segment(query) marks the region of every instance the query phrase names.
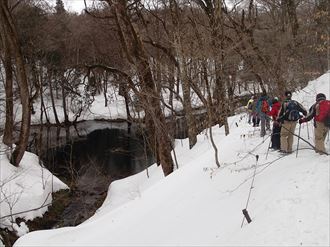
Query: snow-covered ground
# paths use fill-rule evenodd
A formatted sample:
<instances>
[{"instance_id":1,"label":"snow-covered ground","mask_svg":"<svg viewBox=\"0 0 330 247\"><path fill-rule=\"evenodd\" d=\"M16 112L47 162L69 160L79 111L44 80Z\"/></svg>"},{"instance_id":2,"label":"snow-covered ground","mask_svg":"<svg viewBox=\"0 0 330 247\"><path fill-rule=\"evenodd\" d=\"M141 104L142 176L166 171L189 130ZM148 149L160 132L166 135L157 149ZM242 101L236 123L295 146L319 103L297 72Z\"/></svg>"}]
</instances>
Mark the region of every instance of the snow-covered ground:
<instances>
[{"instance_id":1,"label":"snow-covered ground","mask_svg":"<svg viewBox=\"0 0 330 247\"><path fill-rule=\"evenodd\" d=\"M7 228L15 231L19 237L29 231L24 222L19 225L15 223L15 218L23 218L26 220L30 220L43 215L47 210L52 201L52 192L55 192L61 189L69 189L66 185L53 175L46 169L39 165L38 157L26 151L19 167L12 166L7 158L10 151L8 147L3 144L1 139L0 144L0 228Z\"/></svg>"},{"instance_id":2,"label":"snow-covered ground","mask_svg":"<svg viewBox=\"0 0 330 247\"><path fill-rule=\"evenodd\" d=\"M270 151L266 160L269 138L259 138L259 129L248 126L245 115L241 114L230 118L230 135L225 136L223 128L213 127L213 134L220 152L221 167L217 169L214 159L214 151L206 133L201 133L198 137L198 143L189 151L187 140L177 140L175 150L180 168L167 177L163 176L161 168L154 165L149 170L149 179L146 171L110 184L108 196L102 206L92 218L77 226L29 233L18 239L14 246L213 246L329 246L330 218L329 156L316 154L307 143L300 140L298 158L295 153L283 157L277 151ZM293 98L299 100L306 108L313 104L316 93L323 92L329 97L330 87L330 71L316 80L309 83L305 89L293 94ZM313 143L313 127L310 123L302 125L301 134L303 138L308 139L308 131L310 135L309 141ZM253 221L248 225L245 220L241 228L243 217L242 211L246 207ZM327 138L327 152L330 152L330 142ZM293 148L297 147L296 137ZM260 159L256 162L256 154Z\"/></svg>"},{"instance_id":3,"label":"snow-covered ground","mask_svg":"<svg viewBox=\"0 0 330 247\"><path fill-rule=\"evenodd\" d=\"M127 116L124 97L118 95L118 88L110 87L107 94L108 104L109 105L105 106L105 99L103 94L96 95L92 98L86 97L86 93L83 88L78 88L82 96L78 98L73 98L67 97L66 103L67 105L67 112L69 120L71 121L75 120L81 105L84 105L81 114L77 119L78 121L85 120L101 120L105 119L108 120L127 119ZM44 103L48 118L51 123L56 123L55 116L48 91L46 91L44 97ZM31 117L31 124L41 124L41 103L40 99L36 99L33 104L35 113ZM58 99L54 98L55 103L54 103L58 119L60 122L64 122L63 102L61 98ZM21 104L14 104L14 118L16 122L19 122L21 118ZM133 118L143 117L143 112L138 112L130 103L130 113ZM0 104L0 126L4 126L5 118L4 114L5 104ZM175 110L179 111L183 109L182 103L178 100L174 98L173 101L173 106ZM196 95L192 93L192 102L193 106L200 106L201 102ZM169 102L169 90L163 90L163 95L165 102ZM163 106L163 110L167 116L171 114L170 110ZM46 123L46 117L43 115L42 123ZM87 101L92 101L91 105L87 107ZM0 92L0 96L4 96L4 92Z\"/></svg>"}]
</instances>

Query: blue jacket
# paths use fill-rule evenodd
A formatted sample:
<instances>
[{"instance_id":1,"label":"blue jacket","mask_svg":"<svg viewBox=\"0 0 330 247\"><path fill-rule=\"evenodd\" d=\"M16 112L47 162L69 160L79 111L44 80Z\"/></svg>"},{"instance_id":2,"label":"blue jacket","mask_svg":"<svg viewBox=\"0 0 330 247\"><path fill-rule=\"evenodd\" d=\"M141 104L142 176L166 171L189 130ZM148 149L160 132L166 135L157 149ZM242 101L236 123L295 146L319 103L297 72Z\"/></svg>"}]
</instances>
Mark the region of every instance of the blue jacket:
<instances>
[{"instance_id":1,"label":"blue jacket","mask_svg":"<svg viewBox=\"0 0 330 247\"><path fill-rule=\"evenodd\" d=\"M256 110L258 113L262 113L261 109L262 105L262 101L266 100L267 101L269 106L271 107L272 103L272 101L267 97L269 96L261 96L258 100L256 104Z\"/></svg>"}]
</instances>

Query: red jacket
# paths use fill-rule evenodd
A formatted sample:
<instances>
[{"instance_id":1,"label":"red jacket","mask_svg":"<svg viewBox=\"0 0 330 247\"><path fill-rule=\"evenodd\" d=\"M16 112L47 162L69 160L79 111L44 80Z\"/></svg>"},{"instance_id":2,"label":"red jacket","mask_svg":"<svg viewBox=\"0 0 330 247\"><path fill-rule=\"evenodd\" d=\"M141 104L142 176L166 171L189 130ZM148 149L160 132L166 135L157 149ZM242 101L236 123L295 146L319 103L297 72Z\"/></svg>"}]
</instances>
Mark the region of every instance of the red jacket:
<instances>
[{"instance_id":1,"label":"red jacket","mask_svg":"<svg viewBox=\"0 0 330 247\"><path fill-rule=\"evenodd\" d=\"M272 111L270 111L266 114L272 117L274 121L277 119L278 115L279 112L281 107L281 103L279 102L277 102L273 104L271 110Z\"/></svg>"}]
</instances>

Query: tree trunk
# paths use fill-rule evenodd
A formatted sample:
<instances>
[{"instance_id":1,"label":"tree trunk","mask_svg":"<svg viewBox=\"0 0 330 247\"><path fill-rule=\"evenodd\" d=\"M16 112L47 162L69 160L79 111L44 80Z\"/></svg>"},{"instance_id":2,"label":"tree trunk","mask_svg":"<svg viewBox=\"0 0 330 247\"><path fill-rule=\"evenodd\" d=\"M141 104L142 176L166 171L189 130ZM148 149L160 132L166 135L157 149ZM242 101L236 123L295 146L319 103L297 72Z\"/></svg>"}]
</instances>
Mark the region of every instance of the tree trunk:
<instances>
[{"instance_id":1,"label":"tree trunk","mask_svg":"<svg viewBox=\"0 0 330 247\"><path fill-rule=\"evenodd\" d=\"M50 123L47 111L44 103L43 92L43 84L42 71L41 73L40 86L39 91L40 89L39 95L40 93L40 103L41 101L40 110L40 119L43 119L43 114L45 114L46 122L48 124Z\"/></svg>"},{"instance_id":2,"label":"tree trunk","mask_svg":"<svg viewBox=\"0 0 330 247\"><path fill-rule=\"evenodd\" d=\"M132 118L130 113L129 104L130 101L127 89L127 84L126 84L123 82L122 81L119 85L119 95L123 97L124 97L125 102L125 106L127 117L128 122L129 120L129 125L131 125Z\"/></svg>"},{"instance_id":3,"label":"tree trunk","mask_svg":"<svg viewBox=\"0 0 330 247\"><path fill-rule=\"evenodd\" d=\"M290 23L291 27L291 31L293 36L294 45L296 42L296 37L298 33L299 24L298 23L298 18L297 18L295 2L294 0L287 0L287 10Z\"/></svg>"},{"instance_id":4,"label":"tree trunk","mask_svg":"<svg viewBox=\"0 0 330 247\"><path fill-rule=\"evenodd\" d=\"M67 111L66 96L66 92L64 87L62 84L61 88L62 86L62 103L64 118L64 123L65 125L69 125L70 122L68 116Z\"/></svg>"},{"instance_id":5,"label":"tree trunk","mask_svg":"<svg viewBox=\"0 0 330 247\"><path fill-rule=\"evenodd\" d=\"M121 43L122 46L128 60L131 64L135 66L141 86L141 92L138 96L140 99L144 109L147 128L151 132L150 143L153 143L153 139L155 139L156 145L152 147L156 156L159 155L159 159L165 176L166 176L173 172L174 165L171 154L171 140L169 139L168 130L166 124L165 117L161 109L159 98L152 75L150 64L139 34L133 25L129 15L128 15L125 1L122 0L113 5L113 9Z\"/></svg>"},{"instance_id":6,"label":"tree trunk","mask_svg":"<svg viewBox=\"0 0 330 247\"><path fill-rule=\"evenodd\" d=\"M183 47L180 29L181 24L180 22L178 9L177 2L171 0L170 3L172 22L174 29L174 36L173 40L175 53L178 58L178 82L181 82L182 86L183 99L183 103L184 113L186 118L188 130L189 146L190 150L197 142L197 132L195 119L193 114L193 110L191 104L190 87L188 71L188 65L187 65Z\"/></svg>"},{"instance_id":7,"label":"tree trunk","mask_svg":"<svg viewBox=\"0 0 330 247\"><path fill-rule=\"evenodd\" d=\"M60 74L61 83L62 95L62 103L64 118L64 123L67 127L70 123L69 118L67 112L66 94L65 86L66 80L64 74L65 73L61 71Z\"/></svg>"},{"instance_id":8,"label":"tree trunk","mask_svg":"<svg viewBox=\"0 0 330 247\"><path fill-rule=\"evenodd\" d=\"M108 86L108 76L105 74L103 82L103 93L105 105L106 108L108 105L108 100L107 96Z\"/></svg>"},{"instance_id":9,"label":"tree trunk","mask_svg":"<svg viewBox=\"0 0 330 247\"><path fill-rule=\"evenodd\" d=\"M10 147L12 147L13 141L14 143L13 136L13 127L14 123L13 112L13 104L14 106L13 97L13 77L12 68L13 70L12 64L10 46L7 38L3 35L1 35L2 41L4 48L4 65L6 77L5 84L5 88L6 100L5 98L6 106L6 110L5 108L6 113L5 126L3 138L3 143ZM1 25L0 28L4 29L3 25ZM4 34L4 31L0 32Z\"/></svg>"},{"instance_id":10,"label":"tree trunk","mask_svg":"<svg viewBox=\"0 0 330 247\"><path fill-rule=\"evenodd\" d=\"M52 83L52 73L50 72L48 80L49 88L50 97L52 106L55 119L56 124L59 125L60 125L60 122L58 118L56 107L55 103L53 90Z\"/></svg>"},{"instance_id":11,"label":"tree trunk","mask_svg":"<svg viewBox=\"0 0 330 247\"><path fill-rule=\"evenodd\" d=\"M227 135L229 134L229 130L227 118L228 114L228 104L226 95L225 91L224 72L224 64L225 60L224 49L224 24L222 6L222 1L214 1L214 8L211 15L209 20L211 28L212 41L212 45L214 54L215 81L215 98L218 104L217 111L219 118L219 125L225 125L225 134Z\"/></svg>"},{"instance_id":12,"label":"tree trunk","mask_svg":"<svg viewBox=\"0 0 330 247\"><path fill-rule=\"evenodd\" d=\"M12 50L15 56L17 73L19 85L21 102L22 106L22 119L20 131L19 141L13 153L11 158L11 162L16 166L18 166L25 152L28 142L30 127L30 109L29 94L28 83L22 54L18 39L17 31L15 26L10 12L8 6L8 2L5 0L0 0L0 16L3 23L4 29L2 35L7 38L11 45Z\"/></svg>"},{"instance_id":13,"label":"tree trunk","mask_svg":"<svg viewBox=\"0 0 330 247\"><path fill-rule=\"evenodd\" d=\"M168 75L169 80L168 84L170 93L169 96L169 103L172 108L173 108L173 95L175 83L175 69L174 65L169 65L169 77Z\"/></svg>"}]
</instances>

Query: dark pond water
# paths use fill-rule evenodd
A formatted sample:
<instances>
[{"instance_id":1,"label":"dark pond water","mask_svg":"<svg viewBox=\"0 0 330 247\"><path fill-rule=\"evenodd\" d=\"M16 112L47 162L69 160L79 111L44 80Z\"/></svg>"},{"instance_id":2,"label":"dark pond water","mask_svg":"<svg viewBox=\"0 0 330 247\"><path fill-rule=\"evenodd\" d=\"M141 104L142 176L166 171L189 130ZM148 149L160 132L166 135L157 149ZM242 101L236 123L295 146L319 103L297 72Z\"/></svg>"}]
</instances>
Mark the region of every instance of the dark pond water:
<instances>
[{"instance_id":1,"label":"dark pond water","mask_svg":"<svg viewBox=\"0 0 330 247\"><path fill-rule=\"evenodd\" d=\"M41 127L33 127L31 133L30 151L38 154L46 167L70 186L71 190L70 202L62 214L61 220L57 225L64 226L70 226L79 224L91 216L100 205L100 200L103 200L109 186L112 181L129 176L144 170L154 162L154 159L146 145L144 139L143 131L136 126L128 127L127 123L105 123L93 121L88 121L78 124L76 128L70 127L69 129L52 127L51 128Z\"/></svg>"},{"instance_id":2,"label":"dark pond water","mask_svg":"<svg viewBox=\"0 0 330 247\"><path fill-rule=\"evenodd\" d=\"M74 226L84 221L93 215L104 199L109 186L112 181L132 175L142 171L155 162L154 158L147 146L145 141L146 137L146 130L135 124L129 126L127 122L88 121L84 121L68 128L37 126L31 128L29 151L36 153L41 159L44 166L66 183L67 183L71 190L68 204L60 215L57 223L47 227L49 228L61 226ZM174 138L181 139L187 137L187 124L184 117L177 117L174 122L168 122L169 129ZM203 123L203 113L195 114L197 123ZM196 126L202 129L202 126Z\"/></svg>"}]
</instances>

